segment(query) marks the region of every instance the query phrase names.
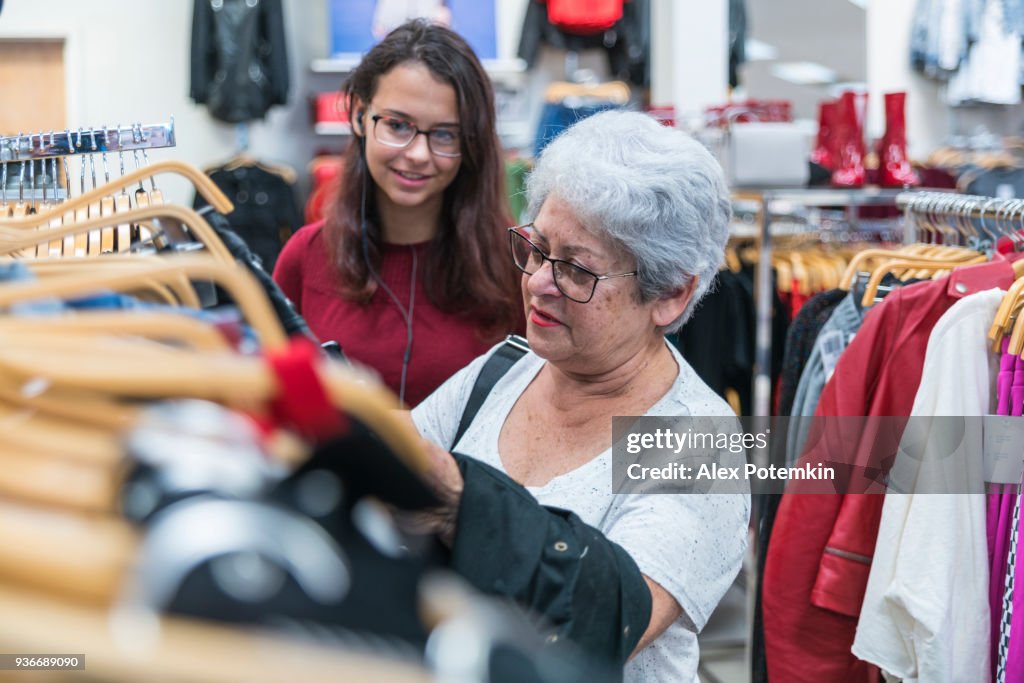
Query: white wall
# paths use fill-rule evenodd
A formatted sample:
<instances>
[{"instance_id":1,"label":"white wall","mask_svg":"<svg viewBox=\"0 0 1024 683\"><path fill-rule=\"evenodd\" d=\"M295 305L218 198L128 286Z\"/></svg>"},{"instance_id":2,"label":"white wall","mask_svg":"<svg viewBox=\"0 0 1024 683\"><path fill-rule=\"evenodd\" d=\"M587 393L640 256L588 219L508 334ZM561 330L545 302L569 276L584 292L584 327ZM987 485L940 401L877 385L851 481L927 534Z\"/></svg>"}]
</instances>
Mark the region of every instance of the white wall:
<instances>
[{"instance_id":1,"label":"white wall","mask_svg":"<svg viewBox=\"0 0 1024 683\"><path fill-rule=\"evenodd\" d=\"M189 99L189 53L192 3L187 0L146 1L128 0L5 0L0 20L0 38L54 36L66 39L67 122L72 128L118 124L164 122L174 115L178 141L177 149L150 152L151 160L178 159L202 167L229 158L235 151L234 126L217 122ZM311 90L308 64L312 58L323 56L328 42L326 14L322 1L285 1L292 87L289 106L272 109L265 121L251 125L251 152L304 170L318 142L312 133L306 97ZM163 188L173 202L192 202L188 183L167 177Z\"/></svg>"}]
</instances>

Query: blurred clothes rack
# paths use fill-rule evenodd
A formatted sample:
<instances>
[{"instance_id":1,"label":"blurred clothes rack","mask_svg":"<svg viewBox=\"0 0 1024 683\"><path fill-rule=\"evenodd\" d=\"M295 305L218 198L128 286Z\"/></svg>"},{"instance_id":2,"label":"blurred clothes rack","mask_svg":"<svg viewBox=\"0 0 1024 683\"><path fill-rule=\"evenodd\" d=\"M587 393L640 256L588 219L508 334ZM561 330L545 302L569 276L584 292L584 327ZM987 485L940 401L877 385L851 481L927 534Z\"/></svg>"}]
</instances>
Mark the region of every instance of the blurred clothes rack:
<instances>
[{"instance_id":1,"label":"blurred clothes rack","mask_svg":"<svg viewBox=\"0 0 1024 683\"><path fill-rule=\"evenodd\" d=\"M756 315L756 355L753 392L753 416L770 416L771 410L772 304L773 296L772 268L763 266L772 263L773 239L776 234L776 217L790 211L794 206L813 207L845 207L849 221L854 224L857 219L857 208L865 206L892 205L900 191L873 188L855 190L807 189L737 191L739 195L757 202L761 205L760 220L760 230L758 235L759 265L755 287ZM815 228L804 228L814 232Z\"/></svg>"},{"instance_id":2,"label":"blurred clothes rack","mask_svg":"<svg viewBox=\"0 0 1024 683\"><path fill-rule=\"evenodd\" d=\"M928 423L927 432L909 431L908 419L942 416L979 417L997 412L997 370L1011 360L1010 374L1004 378L1007 411L1012 404L1012 355L1020 352L1024 335L1012 313L1024 306L1017 296L1024 288L1019 227L1024 201L940 193L898 193L893 202L906 212L907 242L920 242L895 251L865 255L851 269L860 271L874 257L867 291L846 298L869 309L836 351L832 369L817 399L806 445L796 453L797 463L829 461L843 468L829 495L808 495L799 485L787 488L769 532L761 536L766 547L759 617L763 624L768 680L877 680L879 666L896 679L937 680L993 680L996 635L1009 614L997 608L1004 594L992 584L1006 585L1006 566L988 562L995 551L996 523L1008 500L989 501L989 526L986 530L986 501L980 496L915 495L920 493L982 493L960 472L944 478L907 478L906 455L925 442L952 445L939 424ZM1024 641L1010 639L1002 653L1006 672L1023 671ZM982 453L969 423L958 442L969 453ZM894 286L882 300L869 287L892 275ZM925 491L914 486L942 480L954 489ZM800 636L810 629L816 634L813 644ZM914 495L878 496L890 490ZM1001 360L993 354L993 344L1004 352ZM1024 394L1016 414L1024 413Z\"/></svg>"}]
</instances>

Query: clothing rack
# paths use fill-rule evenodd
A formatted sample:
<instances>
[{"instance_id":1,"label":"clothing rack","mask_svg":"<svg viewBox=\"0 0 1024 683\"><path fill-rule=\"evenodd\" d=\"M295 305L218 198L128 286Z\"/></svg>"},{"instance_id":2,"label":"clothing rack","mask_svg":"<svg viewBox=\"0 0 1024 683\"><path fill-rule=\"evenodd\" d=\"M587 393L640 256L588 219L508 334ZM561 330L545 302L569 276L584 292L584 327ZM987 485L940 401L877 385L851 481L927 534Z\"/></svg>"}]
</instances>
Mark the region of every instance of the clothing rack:
<instances>
[{"instance_id":1,"label":"clothing rack","mask_svg":"<svg viewBox=\"0 0 1024 683\"><path fill-rule=\"evenodd\" d=\"M1024 199L1019 198L1001 199L986 196L954 194L935 192L902 192L896 198L896 205L907 214L923 214L927 216L944 216L961 218L965 220L974 219L981 220L979 227L990 236L1012 236L1022 226L1008 226L1007 221L1024 219ZM913 225L908 221L907 229L912 231ZM990 227L996 228L997 234L991 232ZM985 222L989 219L995 222L991 224Z\"/></svg>"},{"instance_id":2,"label":"clothing rack","mask_svg":"<svg viewBox=\"0 0 1024 683\"><path fill-rule=\"evenodd\" d=\"M753 416L768 417L771 412L772 302L772 270L771 266L775 217L787 213L794 207L845 207L847 211L847 223L856 224L857 208L864 206L892 206L901 195L912 196L917 193L883 188L844 189L811 188L807 189L763 189L748 191L738 190L736 195L746 199L756 199L761 205L759 257L755 283L756 331L753 401ZM911 237L904 230L904 240Z\"/></svg>"},{"instance_id":3,"label":"clothing rack","mask_svg":"<svg viewBox=\"0 0 1024 683\"><path fill-rule=\"evenodd\" d=\"M77 155L174 147L176 143L173 116L168 123L147 125L137 123L127 127L118 126L87 129L41 132L0 137L0 162L16 162L25 160L44 159Z\"/></svg>"}]
</instances>

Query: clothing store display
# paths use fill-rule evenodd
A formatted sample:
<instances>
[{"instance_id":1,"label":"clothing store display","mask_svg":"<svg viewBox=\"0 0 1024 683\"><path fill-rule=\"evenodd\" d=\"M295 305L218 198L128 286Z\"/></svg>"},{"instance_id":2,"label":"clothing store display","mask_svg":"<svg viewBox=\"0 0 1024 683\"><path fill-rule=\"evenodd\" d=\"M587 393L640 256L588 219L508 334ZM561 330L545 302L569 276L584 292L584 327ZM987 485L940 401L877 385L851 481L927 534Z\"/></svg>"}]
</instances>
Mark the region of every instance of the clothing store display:
<instances>
[{"instance_id":1,"label":"clothing store display","mask_svg":"<svg viewBox=\"0 0 1024 683\"><path fill-rule=\"evenodd\" d=\"M966 57L950 79L945 100L951 105L984 103L989 104L1013 105L1021 102L1021 48L1022 32L1020 23L1015 23L1005 10L1011 6L1019 6L1019 0L1002 0L998 2L984 2L976 41L970 41Z\"/></svg>"},{"instance_id":2,"label":"clothing store display","mask_svg":"<svg viewBox=\"0 0 1024 683\"><path fill-rule=\"evenodd\" d=\"M541 505L572 509L582 522L600 531L608 540L622 547L645 575L658 583L678 601L685 614L626 666L625 681L695 681L698 658L697 635L738 572L746 541L748 498L738 495L614 495L610 486L611 452L610 448L581 467L551 480L545 485L526 489ZM505 472L497 445L500 431L515 402L546 363L531 351L498 381L480 412L453 450L473 457L499 472ZM462 411L486 357L481 357L459 372L412 412L414 420L423 437L440 444L451 443ZM730 408L706 386L673 347L669 346L680 370L671 390L646 413L652 415L732 416Z\"/></svg>"},{"instance_id":3,"label":"clothing store display","mask_svg":"<svg viewBox=\"0 0 1024 683\"><path fill-rule=\"evenodd\" d=\"M952 481L980 480L982 464L976 455L982 452L981 430L967 430L961 452L974 457L948 457L940 464L952 466L947 472L915 471L909 458L896 461L892 474L895 485L906 492L886 494L871 568L852 651L859 658L879 666L886 673L902 680L941 681L985 680L989 673L988 551L985 532L986 506L983 494L936 493L937 473ZM910 415L911 419L935 416L970 416L979 418L991 413L999 357L990 351L987 334L1005 292L996 288L973 294L955 303L937 322L928 340L921 380ZM920 467L928 468L940 463L930 462Z\"/></svg>"},{"instance_id":4,"label":"clothing store display","mask_svg":"<svg viewBox=\"0 0 1024 683\"><path fill-rule=\"evenodd\" d=\"M282 4L281 0L195 0L192 20L190 96L197 104L206 104L213 118L233 123L262 119L271 106L287 104L289 85L289 73Z\"/></svg>"},{"instance_id":5,"label":"clothing store display","mask_svg":"<svg viewBox=\"0 0 1024 683\"><path fill-rule=\"evenodd\" d=\"M897 187L916 186L920 184L920 180L913 168L907 154L906 121L905 110L906 92L884 93L884 106L886 125L885 131L878 144L879 184L884 187Z\"/></svg>"},{"instance_id":6,"label":"clothing store display","mask_svg":"<svg viewBox=\"0 0 1024 683\"><path fill-rule=\"evenodd\" d=\"M404 355L407 344L406 324L401 313L385 292L378 289L368 304L353 302L343 296L319 223L302 228L285 245L275 268L274 279L303 316L314 334L322 341L337 341L349 361L373 368L393 391L398 392ZM411 408L423 400L446 379L490 348L496 339L478 339L477 323L469 316L442 312L430 301L422 278L413 270L414 263L425 264L430 242L408 245L385 245L378 274L401 302L409 302L415 276L415 305L412 312L414 338L406 383L406 402Z\"/></svg>"},{"instance_id":7,"label":"clothing store display","mask_svg":"<svg viewBox=\"0 0 1024 683\"><path fill-rule=\"evenodd\" d=\"M865 148L863 127L857 107L857 94L847 91L841 95L836 105L834 134L836 139L836 154L832 177L832 185L839 187L862 187L865 182L865 171L864 164Z\"/></svg>"},{"instance_id":8,"label":"clothing store display","mask_svg":"<svg viewBox=\"0 0 1024 683\"><path fill-rule=\"evenodd\" d=\"M834 168L836 157L835 141L836 142L835 134L837 103L833 101L821 101L819 105L818 126L815 144L810 157L810 161L830 171Z\"/></svg>"},{"instance_id":9,"label":"clothing store display","mask_svg":"<svg viewBox=\"0 0 1024 683\"><path fill-rule=\"evenodd\" d=\"M609 30L622 18L624 0L545 0L548 21L561 31L578 35L592 35L602 33Z\"/></svg>"},{"instance_id":10,"label":"clothing store display","mask_svg":"<svg viewBox=\"0 0 1024 683\"><path fill-rule=\"evenodd\" d=\"M258 256L266 272L272 273L277 257L284 244L297 229L303 225L303 218L296 200L294 185L278 174L254 161L237 165L231 163L206 171L212 181L227 195L234 205L234 211L226 216L232 230L244 240L254 254ZM199 209L208 204L197 195L193 203L194 208Z\"/></svg>"},{"instance_id":11,"label":"clothing store display","mask_svg":"<svg viewBox=\"0 0 1024 683\"><path fill-rule=\"evenodd\" d=\"M875 544L884 496L846 493L835 495L785 495L778 509L764 571L763 611L769 678L794 681L837 680L868 675L868 665L850 654ZM909 416L919 384L927 341L937 321L955 302L971 294L995 287L1006 289L1014 280L1013 268L1004 260L957 269L947 278L914 284L894 291L866 315L862 327L841 357L819 400L816 416ZM835 434L826 433L807 441L816 447L803 455L811 461L824 460L830 439L845 437L842 447L851 466L840 482L858 490L878 490L877 478L888 468L884 453L895 453L900 435L880 432ZM816 633L813 643L800 635L809 629ZM843 423L830 422L830 429L840 431Z\"/></svg>"},{"instance_id":12,"label":"clothing store display","mask_svg":"<svg viewBox=\"0 0 1024 683\"><path fill-rule=\"evenodd\" d=\"M607 53L612 77L626 81L640 88L646 88L650 86L651 0L631 0L622 5L622 17L610 30L594 35L576 35L561 30L548 21L546 6L542 3L531 0L527 6L518 48L516 55L527 63L527 68L535 67L542 46L547 45L555 49L576 52L599 48ZM570 79L574 74L565 74Z\"/></svg>"}]
</instances>

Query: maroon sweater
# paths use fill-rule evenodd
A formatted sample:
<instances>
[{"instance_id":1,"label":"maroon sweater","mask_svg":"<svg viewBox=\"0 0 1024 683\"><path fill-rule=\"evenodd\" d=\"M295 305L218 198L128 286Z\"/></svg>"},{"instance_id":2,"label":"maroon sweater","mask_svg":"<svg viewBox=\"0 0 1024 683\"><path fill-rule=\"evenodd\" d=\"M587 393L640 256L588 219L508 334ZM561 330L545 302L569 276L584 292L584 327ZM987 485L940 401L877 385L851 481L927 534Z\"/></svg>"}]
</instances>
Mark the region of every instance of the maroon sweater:
<instances>
[{"instance_id":1,"label":"maroon sweater","mask_svg":"<svg viewBox=\"0 0 1024 683\"><path fill-rule=\"evenodd\" d=\"M368 304L362 305L343 297L322 233L323 221L302 228L290 238L280 254L273 273L274 279L296 306L313 332L322 342L337 341L348 358L378 371L384 383L397 394L399 390L403 356L407 344L406 324L395 302L379 287ZM422 278L429 242L409 245L385 245L379 275L407 310L409 306L414 251L418 270L413 311L413 343L407 372L405 402L413 408L453 374L500 340L501 336L479 339L477 326L470 318L441 312L428 299Z\"/></svg>"}]
</instances>

